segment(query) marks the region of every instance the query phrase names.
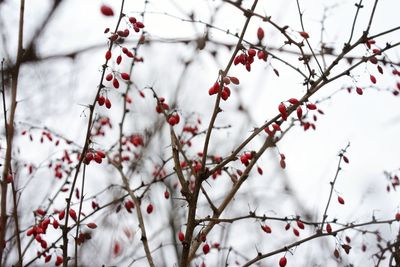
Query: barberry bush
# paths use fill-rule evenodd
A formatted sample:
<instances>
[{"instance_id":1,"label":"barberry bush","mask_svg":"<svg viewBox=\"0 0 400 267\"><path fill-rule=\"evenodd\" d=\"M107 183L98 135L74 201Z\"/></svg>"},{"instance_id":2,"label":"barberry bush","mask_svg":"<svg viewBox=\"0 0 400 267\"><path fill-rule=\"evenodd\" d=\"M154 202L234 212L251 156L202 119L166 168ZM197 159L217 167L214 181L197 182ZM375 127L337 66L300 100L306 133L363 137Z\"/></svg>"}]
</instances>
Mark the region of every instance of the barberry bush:
<instances>
[{"instance_id":1,"label":"barberry bush","mask_svg":"<svg viewBox=\"0 0 400 267\"><path fill-rule=\"evenodd\" d=\"M398 155L400 74L398 1L305 1L218 0L214 1L65 1L55 0L41 1L10 0L0 1L2 123L1 144L0 266L335 266L400 266L399 160Z\"/></svg>"}]
</instances>

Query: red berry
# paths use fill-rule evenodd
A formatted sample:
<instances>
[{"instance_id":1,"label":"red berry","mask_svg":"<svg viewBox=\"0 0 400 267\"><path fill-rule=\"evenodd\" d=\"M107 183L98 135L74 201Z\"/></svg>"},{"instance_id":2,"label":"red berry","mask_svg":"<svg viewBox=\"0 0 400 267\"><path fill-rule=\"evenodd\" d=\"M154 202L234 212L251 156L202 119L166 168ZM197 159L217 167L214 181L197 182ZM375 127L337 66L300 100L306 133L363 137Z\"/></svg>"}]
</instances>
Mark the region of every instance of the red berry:
<instances>
[{"instance_id":1,"label":"red berry","mask_svg":"<svg viewBox=\"0 0 400 267\"><path fill-rule=\"evenodd\" d=\"M377 58L374 56L370 58L369 57L369 61L373 64L377 64L378 62Z\"/></svg>"},{"instance_id":2,"label":"red berry","mask_svg":"<svg viewBox=\"0 0 400 267\"><path fill-rule=\"evenodd\" d=\"M376 48L372 50L373 53L377 55L381 55L382 53L383 52L379 49L376 49Z\"/></svg>"},{"instance_id":3,"label":"red berry","mask_svg":"<svg viewBox=\"0 0 400 267\"><path fill-rule=\"evenodd\" d=\"M179 124L180 120L180 118L179 114L175 113L177 114L173 115L175 117L176 123L177 124Z\"/></svg>"},{"instance_id":4,"label":"red berry","mask_svg":"<svg viewBox=\"0 0 400 267\"><path fill-rule=\"evenodd\" d=\"M41 243L41 247L44 249L48 248L47 247L47 242L44 240L43 240L39 243Z\"/></svg>"},{"instance_id":5,"label":"red berry","mask_svg":"<svg viewBox=\"0 0 400 267\"><path fill-rule=\"evenodd\" d=\"M279 125L280 124L274 123L273 122L272 127L275 129L273 130L280 131L281 131L281 129Z\"/></svg>"},{"instance_id":6,"label":"red berry","mask_svg":"<svg viewBox=\"0 0 400 267\"><path fill-rule=\"evenodd\" d=\"M289 103L294 105L299 103L299 101L295 98L290 98L288 101Z\"/></svg>"},{"instance_id":7,"label":"red berry","mask_svg":"<svg viewBox=\"0 0 400 267\"><path fill-rule=\"evenodd\" d=\"M97 228L97 225L94 223L88 223L86 226L91 229L93 229Z\"/></svg>"},{"instance_id":8,"label":"red berry","mask_svg":"<svg viewBox=\"0 0 400 267\"><path fill-rule=\"evenodd\" d=\"M56 266L60 266L63 262L63 260L62 256L57 256L55 263Z\"/></svg>"},{"instance_id":9,"label":"red berry","mask_svg":"<svg viewBox=\"0 0 400 267\"><path fill-rule=\"evenodd\" d=\"M296 111L298 119L301 120L302 118L302 108L299 106Z\"/></svg>"},{"instance_id":10,"label":"red berry","mask_svg":"<svg viewBox=\"0 0 400 267\"><path fill-rule=\"evenodd\" d=\"M287 260L285 256L283 256L279 261L279 266L281 267L285 267L287 263Z\"/></svg>"},{"instance_id":11,"label":"red berry","mask_svg":"<svg viewBox=\"0 0 400 267\"><path fill-rule=\"evenodd\" d=\"M119 255L121 248L121 247L118 241L117 240L114 244L113 251L114 256Z\"/></svg>"},{"instance_id":12,"label":"red berry","mask_svg":"<svg viewBox=\"0 0 400 267\"><path fill-rule=\"evenodd\" d=\"M280 165L282 169L285 169L286 167L286 163L284 159L281 159L280 161Z\"/></svg>"},{"instance_id":13,"label":"red berry","mask_svg":"<svg viewBox=\"0 0 400 267\"><path fill-rule=\"evenodd\" d=\"M383 70L381 66L380 67L378 64L377 69L380 74L383 74Z\"/></svg>"},{"instance_id":14,"label":"red berry","mask_svg":"<svg viewBox=\"0 0 400 267\"><path fill-rule=\"evenodd\" d=\"M136 22L135 25L139 28L144 28L145 27L143 23L141 22Z\"/></svg>"},{"instance_id":15,"label":"red berry","mask_svg":"<svg viewBox=\"0 0 400 267\"><path fill-rule=\"evenodd\" d=\"M309 34L306 32L302 31L298 33L305 39L308 39L309 38Z\"/></svg>"},{"instance_id":16,"label":"red berry","mask_svg":"<svg viewBox=\"0 0 400 267\"><path fill-rule=\"evenodd\" d=\"M228 78L230 79L230 80L233 84L238 85L240 82L238 78L232 76ZM219 84L218 87L219 89Z\"/></svg>"},{"instance_id":17,"label":"red berry","mask_svg":"<svg viewBox=\"0 0 400 267\"><path fill-rule=\"evenodd\" d=\"M236 56L234 60L234 65L238 65L240 62L240 57L238 56Z\"/></svg>"},{"instance_id":18,"label":"red berry","mask_svg":"<svg viewBox=\"0 0 400 267\"><path fill-rule=\"evenodd\" d=\"M261 41L264 37L264 32L262 28L260 26L257 31L257 38Z\"/></svg>"},{"instance_id":19,"label":"red berry","mask_svg":"<svg viewBox=\"0 0 400 267\"><path fill-rule=\"evenodd\" d=\"M244 155L240 157L241 162L245 165L247 166L249 162L248 161L247 157Z\"/></svg>"},{"instance_id":20,"label":"red berry","mask_svg":"<svg viewBox=\"0 0 400 267\"><path fill-rule=\"evenodd\" d=\"M130 96L126 95L125 98L125 99L128 104L132 103L132 98Z\"/></svg>"},{"instance_id":21,"label":"red berry","mask_svg":"<svg viewBox=\"0 0 400 267\"><path fill-rule=\"evenodd\" d=\"M105 105L107 109L110 109L111 107L111 102L107 97L105 100Z\"/></svg>"},{"instance_id":22,"label":"red berry","mask_svg":"<svg viewBox=\"0 0 400 267\"><path fill-rule=\"evenodd\" d=\"M134 208L134 202L130 200L128 200L124 205L127 211L130 212L131 212L131 209Z\"/></svg>"},{"instance_id":23,"label":"red berry","mask_svg":"<svg viewBox=\"0 0 400 267\"><path fill-rule=\"evenodd\" d=\"M114 74L111 73L107 74L105 79L108 81L111 81L113 79L113 75Z\"/></svg>"},{"instance_id":24,"label":"red berry","mask_svg":"<svg viewBox=\"0 0 400 267\"><path fill-rule=\"evenodd\" d=\"M334 251L334 256L337 258L341 257L340 256L339 252L336 248Z\"/></svg>"},{"instance_id":25,"label":"red berry","mask_svg":"<svg viewBox=\"0 0 400 267\"><path fill-rule=\"evenodd\" d=\"M229 88L228 87L224 87L223 91L221 93L221 97L223 100L227 100L231 94L231 92Z\"/></svg>"},{"instance_id":26,"label":"red berry","mask_svg":"<svg viewBox=\"0 0 400 267\"><path fill-rule=\"evenodd\" d=\"M363 89L359 87L357 87L356 90L357 94L362 95L363 93Z\"/></svg>"},{"instance_id":27,"label":"red berry","mask_svg":"<svg viewBox=\"0 0 400 267\"><path fill-rule=\"evenodd\" d=\"M252 153L245 153L244 156L249 160L251 160L253 157Z\"/></svg>"},{"instance_id":28,"label":"red berry","mask_svg":"<svg viewBox=\"0 0 400 267\"><path fill-rule=\"evenodd\" d=\"M127 73L121 73L121 78L125 80L129 80L130 79L130 75Z\"/></svg>"},{"instance_id":29,"label":"red berry","mask_svg":"<svg viewBox=\"0 0 400 267\"><path fill-rule=\"evenodd\" d=\"M363 252L365 252L367 248L365 244L362 244L362 248L361 248Z\"/></svg>"},{"instance_id":30,"label":"red berry","mask_svg":"<svg viewBox=\"0 0 400 267\"><path fill-rule=\"evenodd\" d=\"M179 231L178 236L179 241L183 242L185 240L185 236L183 232L181 231Z\"/></svg>"},{"instance_id":31,"label":"red berry","mask_svg":"<svg viewBox=\"0 0 400 267\"><path fill-rule=\"evenodd\" d=\"M146 209L147 213L150 214L153 212L153 205L152 204L148 204L147 208Z\"/></svg>"},{"instance_id":32,"label":"red berry","mask_svg":"<svg viewBox=\"0 0 400 267\"><path fill-rule=\"evenodd\" d=\"M94 154L90 152L89 152L87 153L86 154L85 159L85 163L88 164L89 164L92 159L93 161L94 155Z\"/></svg>"},{"instance_id":33,"label":"red berry","mask_svg":"<svg viewBox=\"0 0 400 267\"><path fill-rule=\"evenodd\" d=\"M51 259L52 255L47 255L45 258L45 263L49 262Z\"/></svg>"},{"instance_id":34,"label":"red berry","mask_svg":"<svg viewBox=\"0 0 400 267\"><path fill-rule=\"evenodd\" d=\"M170 195L169 191L166 190L164 193L164 197L167 199L169 199Z\"/></svg>"},{"instance_id":35,"label":"red berry","mask_svg":"<svg viewBox=\"0 0 400 267\"><path fill-rule=\"evenodd\" d=\"M99 150L95 152L97 153L96 154L102 158L105 158L106 154L105 156L105 153Z\"/></svg>"},{"instance_id":36,"label":"red berry","mask_svg":"<svg viewBox=\"0 0 400 267\"><path fill-rule=\"evenodd\" d=\"M119 83L118 79L114 78L113 80L113 84L114 88L118 89L119 87Z\"/></svg>"},{"instance_id":37,"label":"red berry","mask_svg":"<svg viewBox=\"0 0 400 267\"><path fill-rule=\"evenodd\" d=\"M297 219L297 224L300 229L304 229L305 227L303 223L304 222L302 222L298 220Z\"/></svg>"},{"instance_id":38,"label":"red berry","mask_svg":"<svg viewBox=\"0 0 400 267\"><path fill-rule=\"evenodd\" d=\"M118 38L118 34L114 34L116 33L113 34L108 38L112 41L116 41Z\"/></svg>"},{"instance_id":39,"label":"red berry","mask_svg":"<svg viewBox=\"0 0 400 267\"><path fill-rule=\"evenodd\" d=\"M63 219L65 216L65 210L64 210L60 212L58 216L59 220L63 220Z\"/></svg>"},{"instance_id":40,"label":"red berry","mask_svg":"<svg viewBox=\"0 0 400 267\"><path fill-rule=\"evenodd\" d=\"M173 125L177 124L177 122L176 117L172 115L172 117L171 115L168 119L168 123L172 126L175 126Z\"/></svg>"},{"instance_id":41,"label":"red berry","mask_svg":"<svg viewBox=\"0 0 400 267\"><path fill-rule=\"evenodd\" d=\"M265 225L260 227L262 228L262 230L267 233L271 233L272 231L272 230L269 226Z\"/></svg>"},{"instance_id":42,"label":"red berry","mask_svg":"<svg viewBox=\"0 0 400 267\"><path fill-rule=\"evenodd\" d=\"M105 102L105 98L103 96L99 96L98 99L98 103L100 106L104 105Z\"/></svg>"},{"instance_id":43,"label":"red berry","mask_svg":"<svg viewBox=\"0 0 400 267\"><path fill-rule=\"evenodd\" d=\"M224 77L223 79L223 83L226 85L230 84L230 82L231 82L229 77Z\"/></svg>"},{"instance_id":44,"label":"red berry","mask_svg":"<svg viewBox=\"0 0 400 267\"><path fill-rule=\"evenodd\" d=\"M119 55L116 60L116 63L119 65L121 63L122 59L121 55Z\"/></svg>"},{"instance_id":45,"label":"red berry","mask_svg":"<svg viewBox=\"0 0 400 267\"><path fill-rule=\"evenodd\" d=\"M400 213L396 213L395 218L397 221L400 221Z\"/></svg>"},{"instance_id":46,"label":"red berry","mask_svg":"<svg viewBox=\"0 0 400 267\"><path fill-rule=\"evenodd\" d=\"M343 205L345 204L345 202L343 198L339 196L338 197L338 202Z\"/></svg>"},{"instance_id":47,"label":"red berry","mask_svg":"<svg viewBox=\"0 0 400 267\"><path fill-rule=\"evenodd\" d=\"M53 219L53 228L56 229L59 227L59 224L57 220L55 219Z\"/></svg>"},{"instance_id":48,"label":"red berry","mask_svg":"<svg viewBox=\"0 0 400 267\"><path fill-rule=\"evenodd\" d=\"M102 163L102 158L97 154L95 154L93 158L95 161L95 162L99 164Z\"/></svg>"},{"instance_id":49,"label":"red berry","mask_svg":"<svg viewBox=\"0 0 400 267\"><path fill-rule=\"evenodd\" d=\"M74 209L70 209L69 212L70 217L76 221L77 219L77 215Z\"/></svg>"},{"instance_id":50,"label":"red berry","mask_svg":"<svg viewBox=\"0 0 400 267\"><path fill-rule=\"evenodd\" d=\"M229 94L227 90L224 89L221 93L221 98L225 101L229 98Z\"/></svg>"},{"instance_id":51,"label":"red berry","mask_svg":"<svg viewBox=\"0 0 400 267\"><path fill-rule=\"evenodd\" d=\"M332 228L330 224L328 223L327 222L326 229L327 233L330 233L328 234L332 233Z\"/></svg>"},{"instance_id":52,"label":"red berry","mask_svg":"<svg viewBox=\"0 0 400 267\"><path fill-rule=\"evenodd\" d=\"M280 103L278 107L278 109L281 114L283 120L287 120L287 115L286 106L282 103Z\"/></svg>"},{"instance_id":53,"label":"red berry","mask_svg":"<svg viewBox=\"0 0 400 267\"><path fill-rule=\"evenodd\" d=\"M313 110L317 109L317 106L316 105L312 103L308 103L306 106L309 110Z\"/></svg>"},{"instance_id":54,"label":"red berry","mask_svg":"<svg viewBox=\"0 0 400 267\"><path fill-rule=\"evenodd\" d=\"M259 50L257 53L257 55L258 59L266 61L267 57L265 51Z\"/></svg>"},{"instance_id":55,"label":"red berry","mask_svg":"<svg viewBox=\"0 0 400 267\"><path fill-rule=\"evenodd\" d=\"M114 14L114 13L112 8L108 6L103 4L100 9L101 13L105 16L113 16Z\"/></svg>"},{"instance_id":56,"label":"red berry","mask_svg":"<svg viewBox=\"0 0 400 267\"><path fill-rule=\"evenodd\" d=\"M43 228L39 227L36 227L36 233L39 234L43 234L44 232Z\"/></svg>"},{"instance_id":57,"label":"red berry","mask_svg":"<svg viewBox=\"0 0 400 267\"><path fill-rule=\"evenodd\" d=\"M248 50L248 54L250 57L254 57L256 54L256 50L252 49L250 49Z\"/></svg>"},{"instance_id":58,"label":"red berry","mask_svg":"<svg viewBox=\"0 0 400 267\"><path fill-rule=\"evenodd\" d=\"M94 209L95 210L98 206L98 204L94 201L91 202L92 209Z\"/></svg>"},{"instance_id":59,"label":"red berry","mask_svg":"<svg viewBox=\"0 0 400 267\"><path fill-rule=\"evenodd\" d=\"M213 86L209 89L209 95L212 95L218 93L219 89L220 86L218 82L215 82Z\"/></svg>"},{"instance_id":60,"label":"red berry","mask_svg":"<svg viewBox=\"0 0 400 267\"><path fill-rule=\"evenodd\" d=\"M294 235L298 237L300 235L299 231L295 228L293 228L293 231Z\"/></svg>"},{"instance_id":61,"label":"red berry","mask_svg":"<svg viewBox=\"0 0 400 267\"><path fill-rule=\"evenodd\" d=\"M35 239L37 242L41 242L42 240L41 236L40 235L36 235L35 238Z\"/></svg>"},{"instance_id":62,"label":"red berry","mask_svg":"<svg viewBox=\"0 0 400 267\"><path fill-rule=\"evenodd\" d=\"M205 244L204 245L202 249L204 254L208 254L210 251L210 247L207 243Z\"/></svg>"},{"instance_id":63,"label":"red berry","mask_svg":"<svg viewBox=\"0 0 400 267\"><path fill-rule=\"evenodd\" d=\"M105 55L106 60L110 60L112 56L112 54L110 50L108 50Z\"/></svg>"},{"instance_id":64,"label":"red berry","mask_svg":"<svg viewBox=\"0 0 400 267\"><path fill-rule=\"evenodd\" d=\"M138 22L137 21L135 17L130 17L129 19L130 23L134 24L134 23Z\"/></svg>"},{"instance_id":65,"label":"red berry","mask_svg":"<svg viewBox=\"0 0 400 267\"><path fill-rule=\"evenodd\" d=\"M370 79L373 84L377 84L375 83L377 82L375 76L371 75L370 74Z\"/></svg>"},{"instance_id":66,"label":"red berry","mask_svg":"<svg viewBox=\"0 0 400 267\"><path fill-rule=\"evenodd\" d=\"M46 213L44 210L39 208L39 210L38 208L35 212L37 215L44 216Z\"/></svg>"},{"instance_id":67,"label":"red berry","mask_svg":"<svg viewBox=\"0 0 400 267\"><path fill-rule=\"evenodd\" d=\"M46 219L42 221L41 226L42 224L43 228L47 229L47 228L50 223L50 218L46 218Z\"/></svg>"},{"instance_id":68,"label":"red berry","mask_svg":"<svg viewBox=\"0 0 400 267\"><path fill-rule=\"evenodd\" d=\"M27 236L30 236L34 234L35 233L35 229L34 228L30 228L27 232L27 234L26 232Z\"/></svg>"}]
</instances>

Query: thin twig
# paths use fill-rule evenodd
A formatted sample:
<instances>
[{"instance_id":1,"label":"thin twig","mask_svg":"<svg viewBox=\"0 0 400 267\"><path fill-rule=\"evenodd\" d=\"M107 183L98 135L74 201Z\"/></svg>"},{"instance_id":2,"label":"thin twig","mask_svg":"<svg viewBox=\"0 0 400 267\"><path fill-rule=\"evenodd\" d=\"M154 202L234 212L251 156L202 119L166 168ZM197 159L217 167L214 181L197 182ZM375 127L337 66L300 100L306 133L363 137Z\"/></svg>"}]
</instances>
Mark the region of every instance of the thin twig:
<instances>
[{"instance_id":1,"label":"thin twig","mask_svg":"<svg viewBox=\"0 0 400 267\"><path fill-rule=\"evenodd\" d=\"M119 172L125 186L125 188L128 192L136 207L136 211L139 223L139 226L141 230L141 240L143 244L145 252L148 262L151 267L155 267L155 266L149 246L147 237L146 233L146 229L141 209L141 205L140 201L136 196L132 190L130 188L129 182L127 178L123 172L121 168L119 168L116 166Z\"/></svg>"},{"instance_id":2,"label":"thin twig","mask_svg":"<svg viewBox=\"0 0 400 267\"><path fill-rule=\"evenodd\" d=\"M7 144L5 160L3 168L1 186L1 193L0 230L0 267L4 266L3 265L3 254L5 246L4 242L7 229L7 194L8 186L7 177L13 173L10 173L12 154L13 143L14 133L14 119L16 110L17 102L17 93L19 73L21 61L23 54L23 42L24 20L25 0L21 0L20 3L19 24L18 35L18 43L17 52L16 63L12 72L11 77L12 78L10 102L10 117L8 121L6 141L7 141ZM4 98L5 91L3 91L3 96ZM4 107L5 109L5 102Z\"/></svg>"},{"instance_id":3,"label":"thin twig","mask_svg":"<svg viewBox=\"0 0 400 267\"><path fill-rule=\"evenodd\" d=\"M354 17L353 23L351 29L351 31L349 39L347 43L347 45L350 45L354 32L355 28L355 26L358 16L360 10L363 6L362 5L363 0L359 0L361 1L357 4L355 4L357 9Z\"/></svg>"},{"instance_id":4,"label":"thin twig","mask_svg":"<svg viewBox=\"0 0 400 267\"><path fill-rule=\"evenodd\" d=\"M78 243L79 234L81 223L81 215L84 197L84 191L86 172L86 165L84 165L82 175L81 189L80 196L80 200L78 212L78 216L76 224L75 242L74 246L76 247L74 249L75 253L75 257L74 261L75 267L76 267L80 266L78 264L78 249L79 241Z\"/></svg>"},{"instance_id":5,"label":"thin twig","mask_svg":"<svg viewBox=\"0 0 400 267\"><path fill-rule=\"evenodd\" d=\"M370 29L372 25L372 23L376 9L378 2L378 0L375 0L374 4L370 17L368 25L366 31L365 29L366 34L368 34Z\"/></svg>"},{"instance_id":6,"label":"thin twig","mask_svg":"<svg viewBox=\"0 0 400 267\"><path fill-rule=\"evenodd\" d=\"M219 114L220 110L219 104L220 104L221 95L223 84L223 78L227 76L229 70L233 63L234 59L241 48L243 39L252 16L252 14L257 6L258 0L255 0L252 5L251 10L244 12L245 17L246 15L246 20L239 38L234 51L224 71L220 71L220 89L216 98L213 112L210 120L205 139L203 149L203 154L201 162L201 167L200 174L196 178L194 191L189 200L189 208L187 218L187 225L186 229L185 240L183 244L183 247L180 266L183 267L188 266L192 258L191 254L194 254L198 247L198 244L191 249L192 238L195 227L195 219L197 203L199 193L202 180L205 176L205 168L211 134L218 114Z\"/></svg>"},{"instance_id":7,"label":"thin twig","mask_svg":"<svg viewBox=\"0 0 400 267\"><path fill-rule=\"evenodd\" d=\"M324 224L328 216L327 217L327 213L329 206L330 202L332 198L334 187L340 171L341 171L341 163L345 153L350 145L350 142L341 152L339 155L339 158L337 167L334 179L333 180L330 184L331 187L327 203L325 207L324 214L323 212L322 220L320 228L321 233L323 230Z\"/></svg>"},{"instance_id":8,"label":"thin twig","mask_svg":"<svg viewBox=\"0 0 400 267\"><path fill-rule=\"evenodd\" d=\"M71 201L75 186L79 173L82 164L89 147L90 141L90 134L93 122L94 109L96 105L98 97L100 95L100 91L104 88L103 81L105 75L105 71L107 67L108 60L106 58L106 62L103 66L99 84L95 97L92 104L89 107L90 112L89 117L85 138L84 145L82 150L80 159L76 167L76 169L72 184L70 189L70 193L67 199L66 213L64 226L63 229L63 267L68 267L68 259L69 261L68 252L68 235L69 229L68 225L69 211ZM123 11L125 0L122 0L120 9L119 16L114 32L117 32L122 19L124 16ZM110 41L108 48L108 51L111 51L114 43L113 41Z\"/></svg>"},{"instance_id":9,"label":"thin twig","mask_svg":"<svg viewBox=\"0 0 400 267\"><path fill-rule=\"evenodd\" d=\"M323 73L324 72L314 52L314 51L311 46L309 40L308 42L308 38L305 38L305 40L316 62L318 66L321 73ZM297 5L298 9L299 17L300 17L300 21L302 29L302 31L306 31L305 30L303 19L303 13L301 11L299 0L296 0Z\"/></svg>"},{"instance_id":10,"label":"thin twig","mask_svg":"<svg viewBox=\"0 0 400 267\"><path fill-rule=\"evenodd\" d=\"M281 253L285 252L292 248L297 247L302 244L314 239L318 238L332 235L334 236L337 234L346 230L364 226L371 225L386 224L390 224L394 222L396 220L392 219L394 220L388 220L378 221L374 220L367 222L356 224L352 224L341 228L330 233L316 233L308 237L302 239L298 241L294 242L279 249L264 254L260 253L254 258L242 266L245 267L250 266L253 264L257 262L262 259Z\"/></svg>"}]
</instances>

